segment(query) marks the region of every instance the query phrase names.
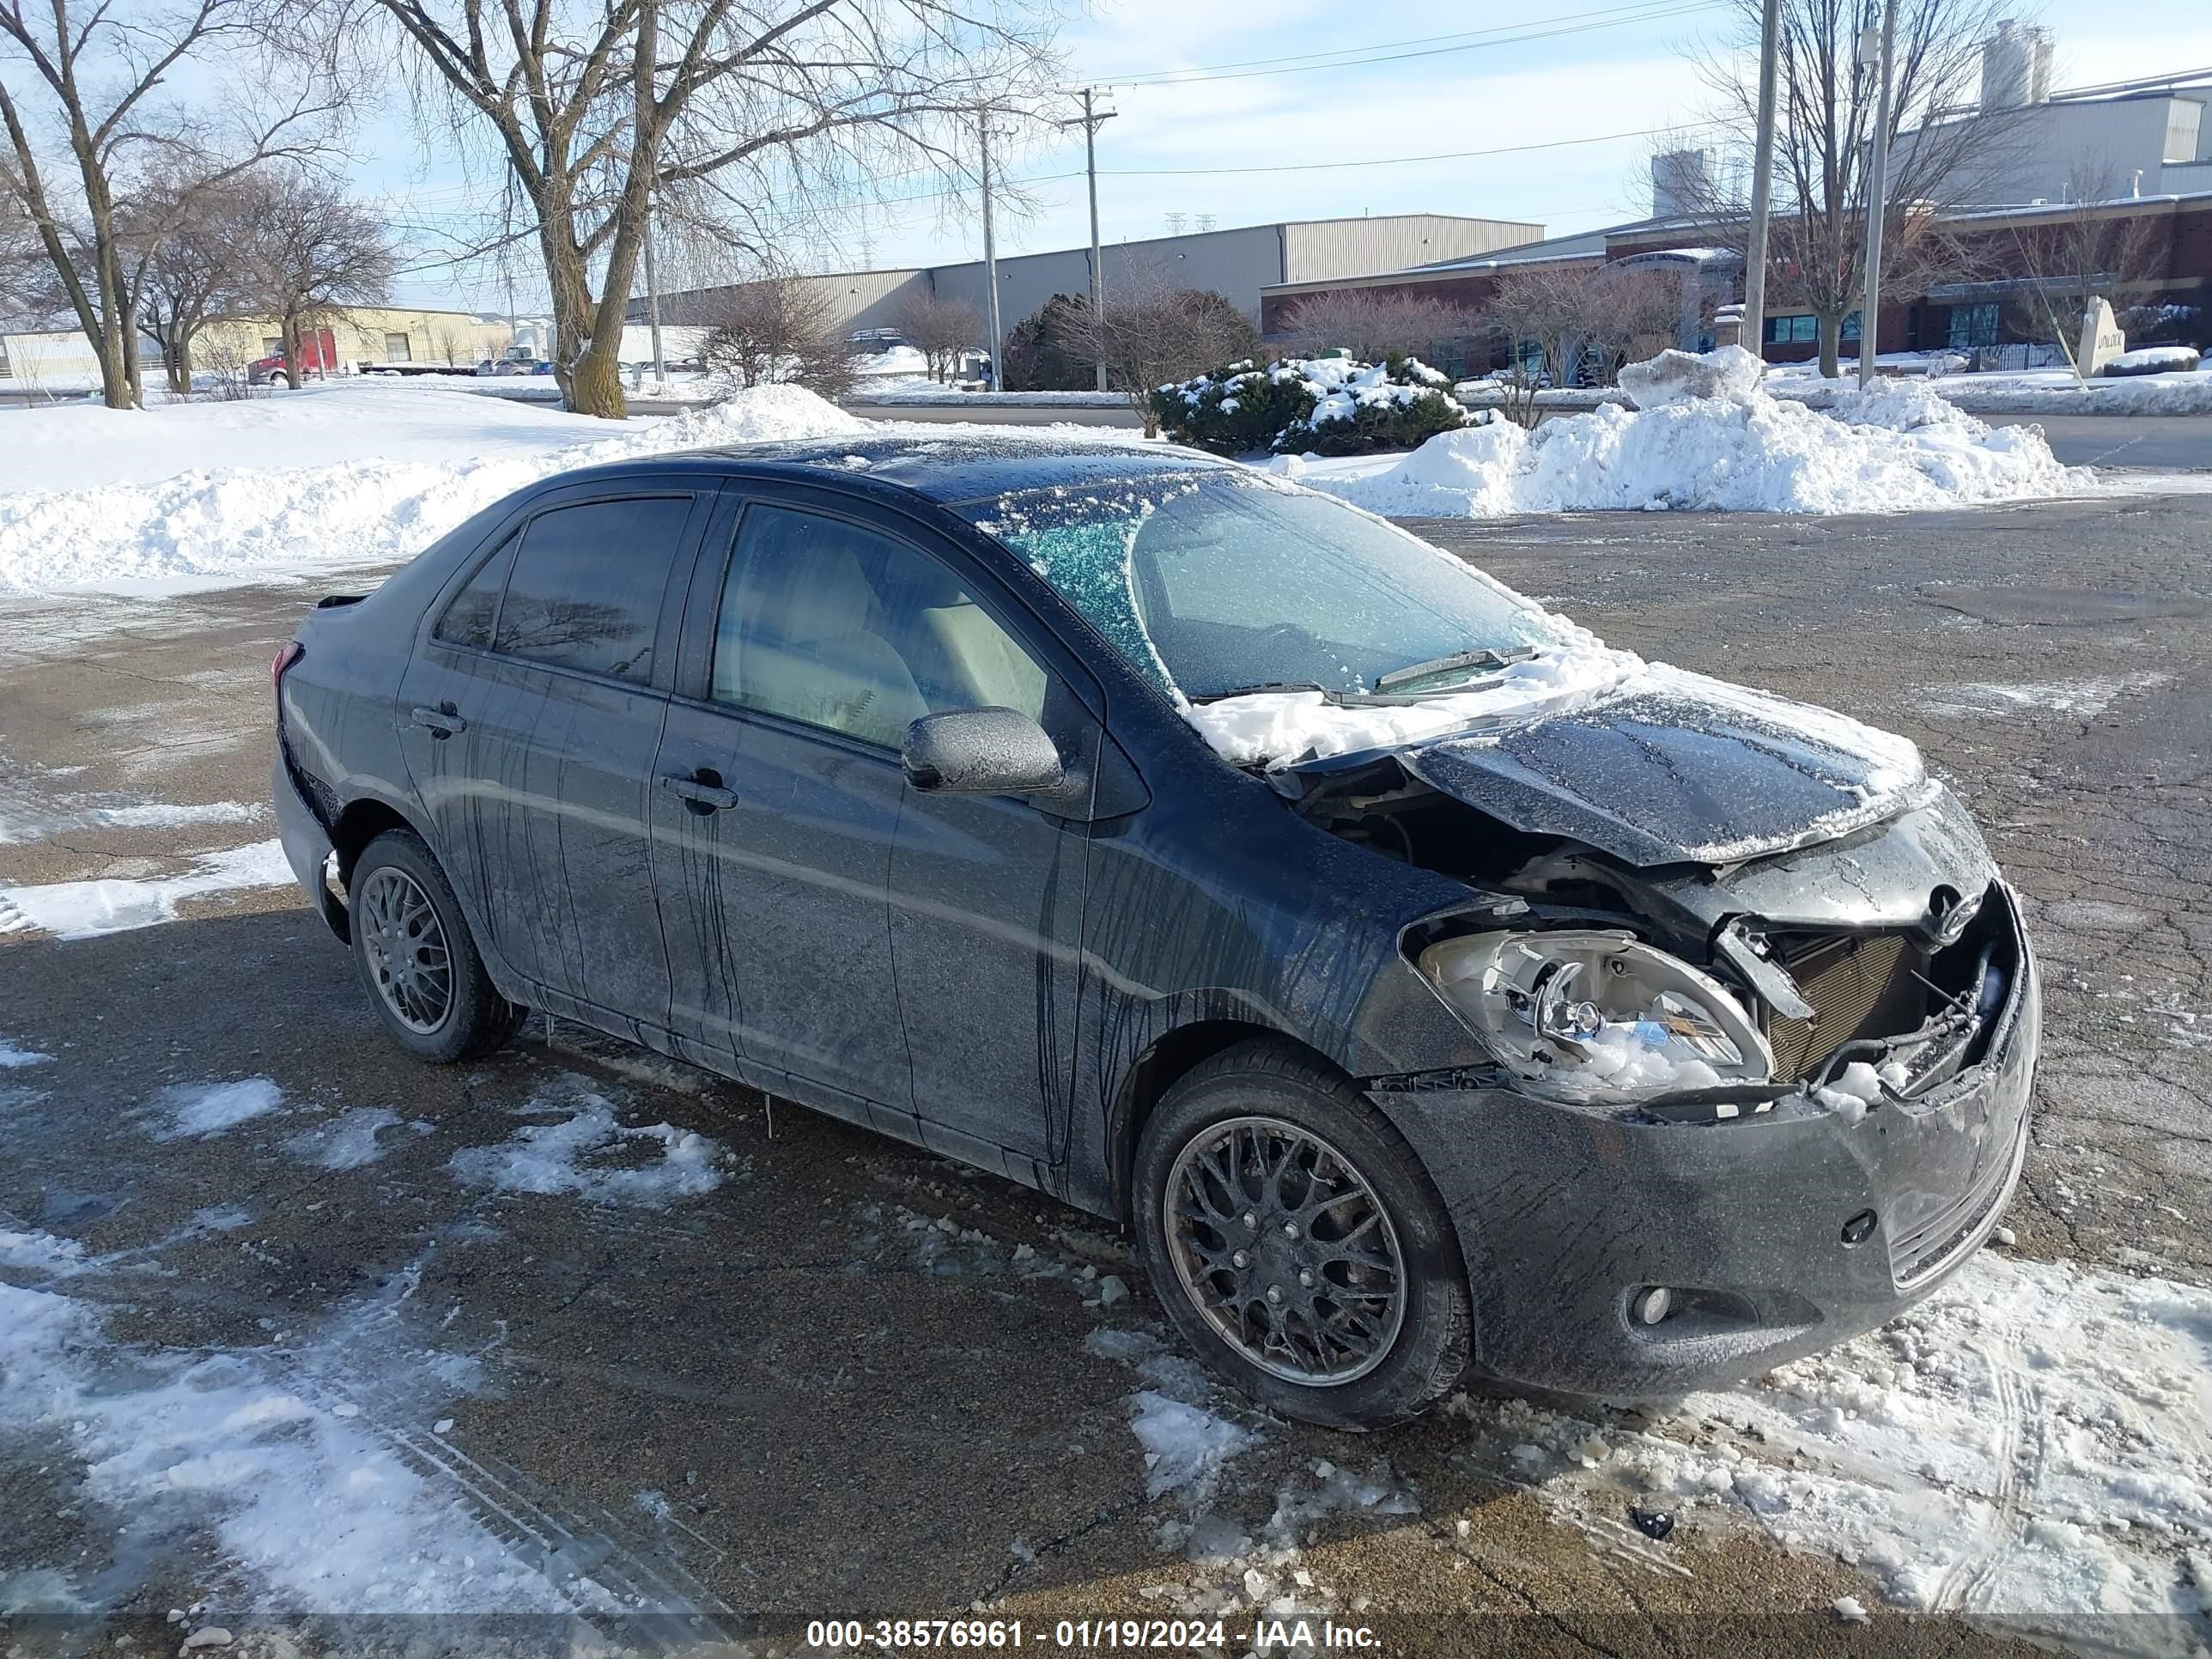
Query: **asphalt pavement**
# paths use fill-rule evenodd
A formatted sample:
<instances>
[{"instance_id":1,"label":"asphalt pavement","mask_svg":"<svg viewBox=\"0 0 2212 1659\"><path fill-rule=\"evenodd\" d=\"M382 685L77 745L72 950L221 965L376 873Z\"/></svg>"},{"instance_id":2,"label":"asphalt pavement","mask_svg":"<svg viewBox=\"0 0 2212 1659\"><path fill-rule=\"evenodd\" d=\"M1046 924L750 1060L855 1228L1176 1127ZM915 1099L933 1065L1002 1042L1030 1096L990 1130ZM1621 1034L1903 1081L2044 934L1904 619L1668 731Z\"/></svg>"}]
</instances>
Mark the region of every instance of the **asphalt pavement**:
<instances>
[{"instance_id":1,"label":"asphalt pavement","mask_svg":"<svg viewBox=\"0 0 2212 1659\"><path fill-rule=\"evenodd\" d=\"M483 1530L501 1559L671 1616L623 1626L629 1650L803 1653L809 1620L836 1616L1155 1617L1250 1588L1190 1536L1207 1516L1242 1533L1265 1589L1376 1627L1388 1655L2009 1652L1987 1623L1889 1612L1858 1573L1722 1500L1683 1508L1665 1542L1625 1525L1627 1507L1564 1504L1523 1455L1532 1403L1484 1392L1401 1431L1358 1438L1297 1428L1201 1395L1249 1440L1203 1498L1163 1491L1129 1429L1134 1390L1205 1389L1155 1351L1165 1328L1113 1231L1012 1186L540 1018L514 1048L479 1066L435 1071L406 1062L375 1028L347 956L288 888L183 899L176 922L74 942L0 931L0 1040L52 1058L0 1073L0 1228L68 1240L62 1264L0 1275L82 1301L129 1364L80 1407L79 1439L24 1440L0 1468L0 1612L58 1583L101 1611L16 1637L174 1645L171 1607L270 1644L300 1635L240 1559L236 1515L170 1498L116 1508L86 1462L130 1390L260 1379L379 1448L375 1477ZM2011 1216L2019 1252L2212 1284L2212 551L2200 495L2059 502L1973 513L1809 520L1654 514L1421 524L1425 534L1644 654L1826 703L1911 735L1975 810L2026 902L2047 980L2045 1062L2025 1187ZM162 878L272 830L266 822L137 827L101 817L104 805L258 801L270 757L266 661L317 590L293 585L155 599L0 599L0 881ZM662 1123L714 1143L719 1185L653 1206L598 1189L471 1177L603 1109L614 1164L659 1170ZM168 1091L265 1078L277 1103L228 1129L185 1129ZM2007 1489L1988 1503L2026 1526L2035 1495ZM1618 1434L1635 1416L1574 1406L1595 1433ZM1331 1504L1347 1471L1382 1499ZM181 1462L167 1492L222 1473ZM1831 1610L1846 1595L1867 1604L1870 1628ZM401 1559L389 1571L403 1587L432 1568Z\"/></svg>"}]
</instances>

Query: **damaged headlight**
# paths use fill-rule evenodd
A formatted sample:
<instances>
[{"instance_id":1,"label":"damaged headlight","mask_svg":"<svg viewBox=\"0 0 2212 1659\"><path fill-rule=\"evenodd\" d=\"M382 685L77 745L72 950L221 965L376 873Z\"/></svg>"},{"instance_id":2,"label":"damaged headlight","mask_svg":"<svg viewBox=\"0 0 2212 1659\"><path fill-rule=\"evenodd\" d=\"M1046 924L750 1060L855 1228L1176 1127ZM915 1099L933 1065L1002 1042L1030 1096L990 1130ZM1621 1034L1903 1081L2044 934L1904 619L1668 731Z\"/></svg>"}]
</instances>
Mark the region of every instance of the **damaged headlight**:
<instances>
[{"instance_id":1,"label":"damaged headlight","mask_svg":"<svg viewBox=\"0 0 2212 1659\"><path fill-rule=\"evenodd\" d=\"M1585 929L1538 933L1500 932L1449 939L1429 947L1419 960L1422 973L1508 1068L1543 1093L1579 1102L1630 1102L1680 1091L1767 1082L1774 1067L1769 1044L1735 997L1713 978L1622 931Z\"/></svg>"}]
</instances>

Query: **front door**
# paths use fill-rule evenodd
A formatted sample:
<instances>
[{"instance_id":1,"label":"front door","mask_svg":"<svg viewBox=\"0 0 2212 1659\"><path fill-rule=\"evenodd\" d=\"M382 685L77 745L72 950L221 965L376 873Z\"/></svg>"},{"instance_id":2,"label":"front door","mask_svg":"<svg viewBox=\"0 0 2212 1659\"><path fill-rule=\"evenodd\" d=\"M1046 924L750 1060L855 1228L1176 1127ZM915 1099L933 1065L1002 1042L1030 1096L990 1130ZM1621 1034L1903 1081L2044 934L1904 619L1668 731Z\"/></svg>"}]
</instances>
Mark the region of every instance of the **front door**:
<instances>
[{"instance_id":1,"label":"front door","mask_svg":"<svg viewBox=\"0 0 2212 1659\"><path fill-rule=\"evenodd\" d=\"M705 572L692 608L714 618L691 699L676 698L661 747L655 828L662 886L688 899L667 913L678 1022L727 1053L863 1098L881 1126L974 1155L974 1142L1043 1158L1072 1080L1085 839L1083 825L1051 817L1024 800L924 795L908 786L897 755L908 725L921 714L985 705L1011 706L1043 720L1078 766L1097 725L1011 620L1017 610L958 559L923 534L798 491L745 504L726 567Z\"/></svg>"},{"instance_id":2,"label":"front door","mask_svg":"<svg viewBox=\"0 0 2212 1659\"><path fill-rule=\"evenodd\" d=\"M485 932L487 944L546 1006L620 1026L665 1028L670 983L649 857L647 802L651 764L668 708L660 641L675 634L668 602L673 572L690 568L691 494L670 492L604 499L553 498L483 561L419 644L404 681L397 714L410 773L428 812L437 854Z\"/></svg>"}]
</instances>

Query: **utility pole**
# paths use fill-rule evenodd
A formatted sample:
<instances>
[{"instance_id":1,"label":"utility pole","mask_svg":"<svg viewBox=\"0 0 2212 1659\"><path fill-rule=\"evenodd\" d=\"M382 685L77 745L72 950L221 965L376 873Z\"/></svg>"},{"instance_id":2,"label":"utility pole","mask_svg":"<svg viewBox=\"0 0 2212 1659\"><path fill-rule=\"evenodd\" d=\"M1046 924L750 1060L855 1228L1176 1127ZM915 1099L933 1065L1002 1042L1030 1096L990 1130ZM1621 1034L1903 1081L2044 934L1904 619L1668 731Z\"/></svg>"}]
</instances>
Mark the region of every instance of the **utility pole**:
<instances>
[{"instance_id":1,"label":"utility pole","mask_svg":"<svg viewBox=\"0 0 2212 1659\"><path fill-rule=\"evenodd\" d=\"M1769 235L1779 27L1779 0L1765 0L1761 29L1761 46L1749 230L1745 268L1743 313L1739 337L1753 354L1763 356L1765 288L1769 258Z\"/></svg>"},{"instance_id":2,"label":"utility pole","mask_svg":"<svg viewBox=\"0 0 2212 1659\"><path fill-rule=\"evenodd\" d=\"M1885 0L1878 46L1879 85L1876 116L1867 184L1867 220L1859 361L1859 385L1864 388L1875 376L1883 234L1887 194L1887 165L1896 0ZM1861 56L1863 60L1869 29L1861 34Z\"/></svg>"},{"instance_id":3,"label":"utility pole","mask_svg":"<svg viewBox=\"0 0 2212 1659\"><path fill-rule=\"evenodd\" d=\"M988 106L979 106L978 116L982 225L987 286L987 318L990 347L989 388L993 392L1003 391L1001 320L992 212L992 189L988 143Z\"/></svg>"},{"instance_id":4,"label":"utility pole","mask_svg":"<svg viewBox=\"0 0 2212 1659\"><path fill-rule=\"evenodd\" d=\"M665 386L666 377L655 257L655 194L649 187L647 200L647 220L643 246L643 258L647 297L651 343L656 383Z\"/></svg>"},{"instance_id":5,"label":"utility pole","mask_svg":"<svg viewBox=\"0 0 2212 1659\"><path fill-rule=\"evenodd\" d=\"M1103 308L1103 278L1097 199L1095 140L1097 125L1114 117L1115 112L1094 112L1094 88L1086 87L1082 91L1084 115L1057 124L1062 126L1080 123L1085 128L1086 146L1086 173L1089 194L1091 305L1094 325ZM1107 368L1103 359L1096 365L1097 389L1102 392L1107 390Z\"/></svg>"}]
</instances>

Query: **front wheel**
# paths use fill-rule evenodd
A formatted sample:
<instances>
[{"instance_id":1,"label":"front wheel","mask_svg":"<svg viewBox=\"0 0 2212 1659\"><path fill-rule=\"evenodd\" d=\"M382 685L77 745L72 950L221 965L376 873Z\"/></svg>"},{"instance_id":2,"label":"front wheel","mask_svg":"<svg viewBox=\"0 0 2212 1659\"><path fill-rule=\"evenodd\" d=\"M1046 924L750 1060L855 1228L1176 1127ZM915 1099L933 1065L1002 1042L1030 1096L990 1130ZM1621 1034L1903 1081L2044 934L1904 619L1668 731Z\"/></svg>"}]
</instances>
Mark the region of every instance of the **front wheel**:
<instances>
[{"instance_id":1,"label":"front wheel","mask_svg":"<svg viewBox=\"0 0 2212 1659\"><path fill-rule=\"evenodd\" d=\"M453 890L425 844L410 831L392 830L374 837L355 863L349 887L349 929L357 968L388 1030L413 1056L435 1065L478 1059L507 1043L520 1028L527 1011L500 996L484 968Z\"/></svg>"},{"instance_id":2,"label":"front wheel","mask_svg":"<svg viewBox=\"0 0 2212 1659\"><path fill-rule=\"evenodd\" d=\"M1339 1428L1373 1429L1413 1417L1449 1390L1466 1367L1472 1338L1472 1300L1449 1217L1414 1154L1382 1115L1347 1082L1286 1043L1263 1039L1241 1044L1193 1068L1162 1099L1139 1140L1133 1186L1140 1255L1152 1287L1180 1331L1209 1363L1264 1406L1303 1420Z\"/></svg>"}]
</instances>

